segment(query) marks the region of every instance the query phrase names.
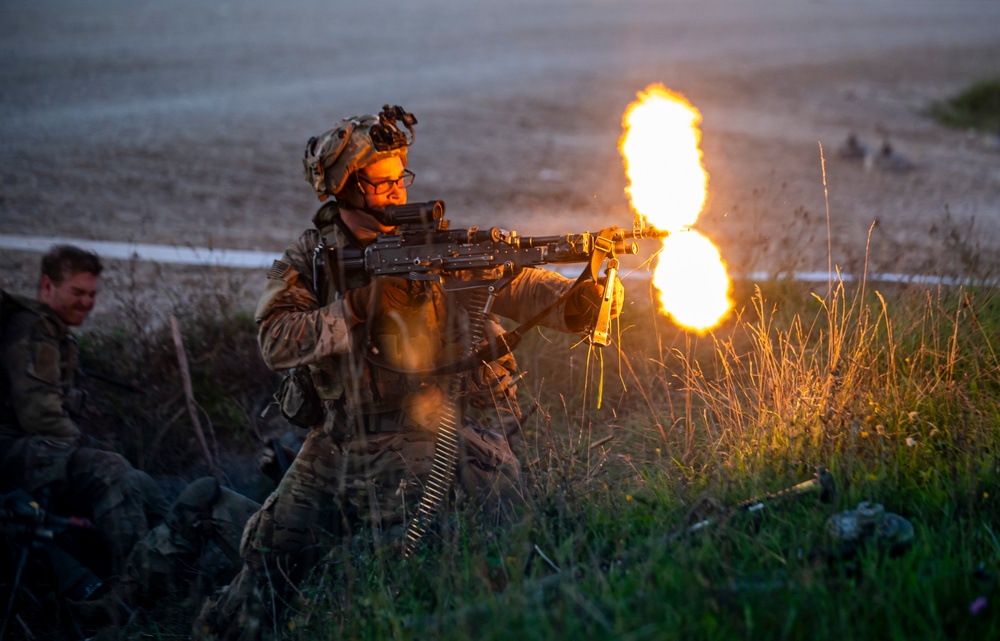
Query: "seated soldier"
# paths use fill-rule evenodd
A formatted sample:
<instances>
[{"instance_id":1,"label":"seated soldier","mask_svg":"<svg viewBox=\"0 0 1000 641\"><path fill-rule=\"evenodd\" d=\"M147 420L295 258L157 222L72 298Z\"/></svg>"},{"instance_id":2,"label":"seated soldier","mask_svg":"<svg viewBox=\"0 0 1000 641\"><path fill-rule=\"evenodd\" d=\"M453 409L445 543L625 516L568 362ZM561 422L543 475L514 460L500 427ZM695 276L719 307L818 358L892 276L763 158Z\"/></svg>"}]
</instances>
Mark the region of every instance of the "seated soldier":
<instances>
[{"instance_id":1,"label":"seated soldier","mask_svg":"<svg viewBox=\"0 0 1000 641\"><path fill-rule=\"evenodd\" d=\"M78 347L70 328L80 326L94 307L102 266L98 255L73 246L54 246L42 259L39 287L36 300L5 294L0 353L0 491L22 490L36 497L47 494L54 510L90 517L110 554L110 573L120 575L126 567L126 560L134 545L147 534L147 515L166 514L167 502L154 482L117 453L85 446L85 436L78 422L84 407L85 394L78 386Z\"/></svg>"},{"instance_id":2,"label":"seated soldier","mask_svg":"<svg viewBox=\"0 0 1000 641\"><path fill-rule=\"evenodd\" d=\"M47 510L91 518L110 554L110 577L96 577L90 570L99 565L92 559L72 559L54 545L44 551L61 562L48 564L54 572L66 574L52 578L71 607L73 618L87 630L125 622L132 606L153 604L160 596L197 598L217 583L228 581L239 567L239 539L247 519L259 508L259 504L221 485L212 477L191 482L170 506L155 481L118 454L86 446L85 435L78 421L83 410L84 393L77 387L77 344L69 328L81 325L94 306L102 265L97 255L72 246L55 246L42 258L42 273L36 301L3 293L3 322L0 340L0 492L29 501L47 496Z\"/></svg>"}]
</instances>

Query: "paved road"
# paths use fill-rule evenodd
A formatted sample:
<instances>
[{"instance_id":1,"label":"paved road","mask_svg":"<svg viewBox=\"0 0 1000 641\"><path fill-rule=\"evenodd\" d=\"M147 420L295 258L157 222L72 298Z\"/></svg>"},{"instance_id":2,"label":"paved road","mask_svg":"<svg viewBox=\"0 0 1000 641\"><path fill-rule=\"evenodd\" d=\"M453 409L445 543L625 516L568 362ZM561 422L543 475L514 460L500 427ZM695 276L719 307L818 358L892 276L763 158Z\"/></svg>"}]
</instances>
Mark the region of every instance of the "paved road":
<instances>
[{"instance_id":1,"label":"paved road","mask_svg":"<svg viewBox=\"0 0 1000 641\"><path fill-rule=\"evenodd\" d=\"M1000 226L1000 156L963 134L941 131L919 112L929 103L999 68L1000 3L971 1L633 0L499 0L487 3L452 0L355 2L320 0L202 2L191 0L4 0L0 10L0 232L277 251L306 224L316 204L297 167L304 141L344 115L376 110L385 102L401 103L421 118L412 158L419 177L412 198L446 197L451 216L467 224L499 223L537 233L630 222L617 146L622 112L638 90L655 81L683 92L702 110L706 164L712 177L703 225L735 265L816 267L826 265L825 207L818 142L825 144L836 261L856 264L872 221L878 217L884 269L936 269L946 248L929 227L949 211L957 229L976 216L975 239L990 240ZM876 145L886 134L918 169L897 177L834 161L832 151L850 129Z\"/></svg>"}]
</instances>

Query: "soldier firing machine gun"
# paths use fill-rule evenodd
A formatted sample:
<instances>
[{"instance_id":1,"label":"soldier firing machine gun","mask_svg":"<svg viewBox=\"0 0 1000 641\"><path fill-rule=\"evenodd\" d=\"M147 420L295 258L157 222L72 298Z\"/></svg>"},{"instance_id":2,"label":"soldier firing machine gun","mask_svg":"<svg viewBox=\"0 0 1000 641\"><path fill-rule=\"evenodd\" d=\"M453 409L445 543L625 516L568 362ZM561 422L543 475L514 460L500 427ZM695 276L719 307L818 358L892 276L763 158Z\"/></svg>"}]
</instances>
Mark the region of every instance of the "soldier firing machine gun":
<instances>
[{"instance_id":1,"label":"soldier firing machine gun","mask_svg":"<svg viewBox=\"0 0 1000 641\"><path fill-rule=\"evenodd\" d=\"M469 290L465 300L471 323L471 340L463 356L456 361L419 374L430 375L450 374L431 474L414 519L409 524L406 535L406 555L410 557L449 490L458 449L457 426L461 424L463 408L457 401L471 367L498 359L514 349L526 333L571 296L587 280L599 281L601 267L607 262L605 291L595 320L587 332L592 343L603 346L610 342L611 309L619 266L618 256L638 254L638 238L664 238L667 233L645 228L638 217L631 231L613 227L600 231L529 237L495 227L485 228L451 229L442 200L386 207L384 212L370 211L382 224L396 228L392 233L380 234L366 248L317 246L314 256L314 283L328 276L340 287L346 274L364 270L370 277L395 276L414 281L435 281L448 291ZM523 269L544 264L586 263L576 283L557 300L518 327L481 347L484 323L497 293L507 287ZM481 277L470 281L450 277L455 271L477 271Z\"/></svg>"},{"instance_id":2,"label":"soldier firing machine gun","mask_svg":"<svg viewBox=\"0 0 1000 641\"><path fill-rule=\"evenodd\" d=\"M663 239L668 233L646 228L638 217L632 230L611 227L600 231L547 236L521 236L517 232L496 228L451 229L449 221L444 218L445 204L442 200L386 207L384 212L374 212L383 224L396 227L396 232L378 235L375 241L364 248L317 248L316 269L328 269L336 277L339 271L348 272L364 270L371 276L393 275L416 281L439 281L445 289L485 289L488 293L484 313L488 312L495 294L508 285L524 268L552 264L586 263L586 268L575 284L588 279L599 280L601 266L607 261L607 281L612 283L619 270L618 256L638 254L638 246L635 240L647 238ZM589 334L593 343L604 346L609 343L610 316L613 291L610 287L606 289L601 307ZM491 277L478 280L449 283L448 273L462 270L480 270L491 273ZM525 325L533 326L568 297L569 293ZM327 260L322 249L336 252L334 260Z\"/></svg>"}]
</instances>

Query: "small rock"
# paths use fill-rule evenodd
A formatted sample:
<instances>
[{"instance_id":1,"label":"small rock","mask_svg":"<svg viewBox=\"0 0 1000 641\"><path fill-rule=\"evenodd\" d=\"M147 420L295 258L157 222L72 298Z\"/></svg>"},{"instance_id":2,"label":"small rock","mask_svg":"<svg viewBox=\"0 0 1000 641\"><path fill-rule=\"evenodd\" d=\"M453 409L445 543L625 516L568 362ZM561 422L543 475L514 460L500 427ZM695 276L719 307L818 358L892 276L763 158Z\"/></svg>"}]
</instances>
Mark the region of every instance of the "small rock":
<instances>
[{"instance_id":1,"label":"small rock","mask_svg":"<svg viewBox=\"0 0 1000 641\"><path fill-rule=\"evenodd\" d=\"M1000 130L994 132L985 134L981 138L981 143L984 148L994 151L1000 151Z\"/></svg>"},{"instance_id":2,"label":"small rock","mask_svg":"<svg viewBox=\"0 0 1000 641\"><path fill-rule=\"evenodd\" d=\"M862 160L868 155L868 147L859 141L856 134L852 132L847 137L843 144L838 149L838 155L842 158L849 160Z\"/></svg>"},{"instance_id":3,"label":"small rock","mask_svg":"<svg viewBox=\"0 0 1000 641\"><path fill-rule=\"evenodd\" d=\"M874 169L882 171L897 173L903 173L912 169L912 165L909 160L895 151L890 142L886 139L876 152L867 154L864 159L864 165L865 169L870 171Z\"/></svg>"}]
</instances>

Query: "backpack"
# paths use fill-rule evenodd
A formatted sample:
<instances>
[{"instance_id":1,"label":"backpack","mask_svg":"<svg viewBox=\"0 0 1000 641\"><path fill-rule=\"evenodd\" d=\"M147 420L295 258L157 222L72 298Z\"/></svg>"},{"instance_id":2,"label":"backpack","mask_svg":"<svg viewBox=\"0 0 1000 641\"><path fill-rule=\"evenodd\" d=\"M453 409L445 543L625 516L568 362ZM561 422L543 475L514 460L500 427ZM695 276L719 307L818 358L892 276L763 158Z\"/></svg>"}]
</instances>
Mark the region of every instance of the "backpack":
<instances>
[{"instance_id":1,"label":"backpack","mask_svg":"<svg viewBox=\"0 0 1000 641\"><path fill-rule=\"evenodd\" d=\"M0 287L0 336L2 336L8 318L16 311L32 308L28 305L28 300L22 297L8 292Z\"/></svg>"},{"instance_id":2,"label":"backpack","mask_svg":"<svg viewBox=\"0 0 1000 641\"><path fill-rule=\"evenodd\" d=\"M3 345L3 338L9 318L17 311L25 307L18 296L11 294L0 287L0 350L6 349ZM4 417L8 411L13 411L9 407L9 395L4 383L3 389L0 389L0 421L5 420Z\"/></svg>"}]
</instances>

